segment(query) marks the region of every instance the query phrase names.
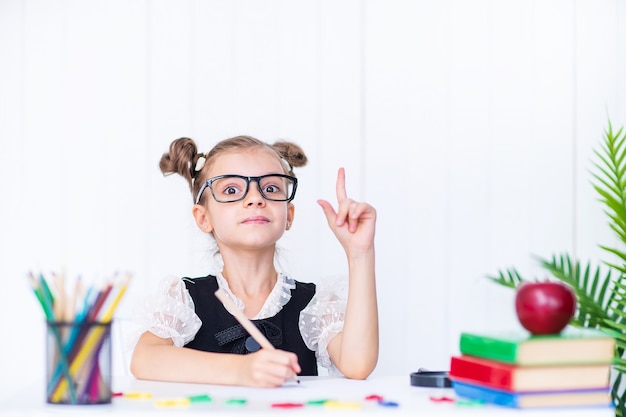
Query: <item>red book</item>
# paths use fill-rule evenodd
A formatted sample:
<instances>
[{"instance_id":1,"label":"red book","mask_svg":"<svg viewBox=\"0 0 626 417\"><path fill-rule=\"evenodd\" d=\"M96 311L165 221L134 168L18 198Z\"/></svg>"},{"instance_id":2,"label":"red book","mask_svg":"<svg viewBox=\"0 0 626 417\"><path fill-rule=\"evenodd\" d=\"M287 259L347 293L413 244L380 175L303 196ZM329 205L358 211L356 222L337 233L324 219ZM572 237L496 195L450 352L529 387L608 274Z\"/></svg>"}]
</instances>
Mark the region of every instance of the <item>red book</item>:
<instances>
[{"instance_id":1,"label":"red book","mask_svg":"<svg viewBox=\"0 0 626 417\"><path fill-rule=\"evenodd\" d=\"M567 390L609 388L610 364L590 365L519 366L466 355L451 357L449 378L453 381L482 385L488 387L514 392L552 391Z\"/></svg>"}]
</instances>

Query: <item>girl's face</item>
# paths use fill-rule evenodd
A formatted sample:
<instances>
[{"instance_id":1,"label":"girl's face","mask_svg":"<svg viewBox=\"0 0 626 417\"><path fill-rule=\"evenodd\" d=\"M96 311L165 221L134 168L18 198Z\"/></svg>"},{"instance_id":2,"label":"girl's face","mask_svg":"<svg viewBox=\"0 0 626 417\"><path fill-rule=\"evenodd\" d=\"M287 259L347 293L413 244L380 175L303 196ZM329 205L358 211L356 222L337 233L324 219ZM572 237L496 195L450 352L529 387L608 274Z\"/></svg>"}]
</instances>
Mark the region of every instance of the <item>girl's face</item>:
<instances>
[{"instance_id":1,"label":"girl's face","mask_svg":"<svg viewBox=\"0 0 626 417\"><path fill-rule=\"evenodd\" d=\"M204 191L208 194L207 203L207 218L209 225L209 229L204 231L212 230L214 236L221 249L224 245L228 247L251 250L273 248L284 232L287 226L293 220L294 208L291 203L271 201L267 200L260 194L257 182L251 180L247 195L240 201L225 203L216 202L209 190ZM279 159L269 151L264 149L255 149L247 151L233 151L222 154L214 162L209 171L209 177L214 177L220 175L235 174L245 176L259 176L267 174L281 174L285 172Z\"/></svg>"}]
</instances>

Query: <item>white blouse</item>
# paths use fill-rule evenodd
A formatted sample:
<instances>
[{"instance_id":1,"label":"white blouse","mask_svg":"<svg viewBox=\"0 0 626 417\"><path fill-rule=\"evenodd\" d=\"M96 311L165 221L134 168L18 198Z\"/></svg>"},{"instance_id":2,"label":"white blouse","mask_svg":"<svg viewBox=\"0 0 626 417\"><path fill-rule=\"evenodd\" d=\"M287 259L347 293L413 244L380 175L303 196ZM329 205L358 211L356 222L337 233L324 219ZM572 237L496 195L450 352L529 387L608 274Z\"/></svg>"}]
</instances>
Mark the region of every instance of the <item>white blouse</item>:
<instances>
[{"instance_id":1,"label":"white blouse","mask_svg":"<svg viewBox=\"0 0 626 417\"><path fill-rule=\"evenodd\" d=\"M195 313L194 303L182 279L175 277L169 277L160 281L155 293L146 298L146 302L140 308L138 316L138 334L148 331L162 338L171 338L175 346L181 347L193 340L202 323ZM343 330L346 305L347 286L338 286L336 281L331 285L317 284L315 296L300 314L299 327L303 340L308 348L315 351L318 364L328 370L329 375L341 375L332 362L327 351L327 345L332 338ZM276 315L291 298L291 289L295 288L295 280L280 272L275 285L260 311L253 319L264 319ZM232 293L225 278L220 274L216 274L218 286L225 290L240 310L244 310L244 303Z\"/></svg>"}]
</instances>

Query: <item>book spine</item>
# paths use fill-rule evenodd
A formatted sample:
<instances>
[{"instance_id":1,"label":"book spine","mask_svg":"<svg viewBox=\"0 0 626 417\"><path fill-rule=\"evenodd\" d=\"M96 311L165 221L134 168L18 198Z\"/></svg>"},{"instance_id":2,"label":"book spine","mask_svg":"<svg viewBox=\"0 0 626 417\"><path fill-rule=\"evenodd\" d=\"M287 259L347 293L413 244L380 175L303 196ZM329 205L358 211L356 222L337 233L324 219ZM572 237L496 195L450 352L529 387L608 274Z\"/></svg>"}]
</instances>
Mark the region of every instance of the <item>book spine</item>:
<instances>
[{"instance_id":1,"label":"book spine","mask_svg":"<svg viewBox=\"0 0 626 417\"><path fill-rule=\"evenodd\" d=\"M512 408L520 408L518 399L518 395L507 392L495 390L466 383L456 381L451 384L457 396L464 397L476 401L484 402Z\"/></svg>"},{"instance_id":2,"label":"book spine","mask_svg":"<svg viewBox=\"0 0 626 417\"><path fill-rule=\"evenodd\" d=\"M479 357L512 364L517 363L518 351L518 343L465 333L462 333L460 339L460 352L463 354Z\"/></svg>"},{"instance_id":3,"label":"book spine","mask_svg":"<svg viewBox=\"0 0 626 417\"><path fill-rule=\"evenodd\" d=\"M544 391L524 393L516 392L508 392L483 386L477 384L453 381L452 386L454 391L457 396L481 403L488 403L506 407L523 409L532 408L541 408L570 407L574 408L601 407L612 407L610 387L602 389L593 389L549 391Z\"/></svg>"},{"instance_id":4,"label":"book spine","mask_svg":"<svg viewBox=\"0 0 626 417\"><path fill-rule=\"evenodd\" d=\"M452 357L449 375L451 380L473 381L487 385L491 387L499 388L511 391L515 390L513 381L514 377L514 370L513 366L484 359L480 360L471 358L459 357Z\"/></svg>"}]
</instances>

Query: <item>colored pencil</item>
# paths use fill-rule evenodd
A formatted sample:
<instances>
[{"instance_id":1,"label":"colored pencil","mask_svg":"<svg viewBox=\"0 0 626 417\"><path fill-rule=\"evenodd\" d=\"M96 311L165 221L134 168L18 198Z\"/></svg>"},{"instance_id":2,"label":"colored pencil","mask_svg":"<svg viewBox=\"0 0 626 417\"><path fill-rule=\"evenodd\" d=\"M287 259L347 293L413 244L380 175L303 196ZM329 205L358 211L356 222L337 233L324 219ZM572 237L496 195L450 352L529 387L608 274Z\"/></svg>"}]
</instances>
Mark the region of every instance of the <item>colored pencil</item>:
<instances>
[{"instance_id":1,"label":"colored pencil","mask_svg":"<svg viewBox=\"0 0 626 417\"><path fill-rule=\"evenodd\" d=\"M52 304L52 296L48 286L45 283L45 279L41 274L40 276L39 285L31 272L28 277L29 281L37 299L38 299L46 317L47 323L52 323L54 320L54 316ZM61 335L59 334L58 329L53 326L50 327L59 355L58 374L64 374L66 379L70 380L70 373L67 355L64 352ZM73 384L69 384L69 390L70 400L74 402L76 401L76 392Z\"/></svg>"},{"instance_id":2,"label":"colored pencil","mask_svg":"<svg viewBox=\"0 0 626 417\"><path fill-rule=\"evenodd\" d=\"M107 282L105 286L99 289L91 286L85 291L81 277L75 281L72 289L68 292L65 287L65 273L54 275L52 283L48 281L43 274L39 274L37 279L32 272L28 274L28 280L46 318L47 324L56 345L57 362L48 383L48 400L54 403L66 400L68 393L71 404L79 401L96 402L107 397L111 387L105 387L102 371L98 362L100 352L108 336L113 315L125 293L131 278L128 274L118 283ZM72 328L64 344L61 329ZM77 398L78 383L81 393Z\"/></svg>"},{"instance_id":3,"label":"colored pencil","mask_svg":"<svg viewBox=\"0 0 626 417\"><path fill-rule=\"evenodd\" d=\"M106 329L101 326L91 329L88 335L80 345L80 349L70 365L70 374L76 374L90 357L92 357ZM126 290L130 277L127 275L125 282L121 284L120 288L111 304L105 312L98 320L103 323L109 323L115 310ZM67 387L67 381L64 379L59 382L59 384L52 395L53 402L59 402L64 391Z\"/></svg>"}]
</instances>

